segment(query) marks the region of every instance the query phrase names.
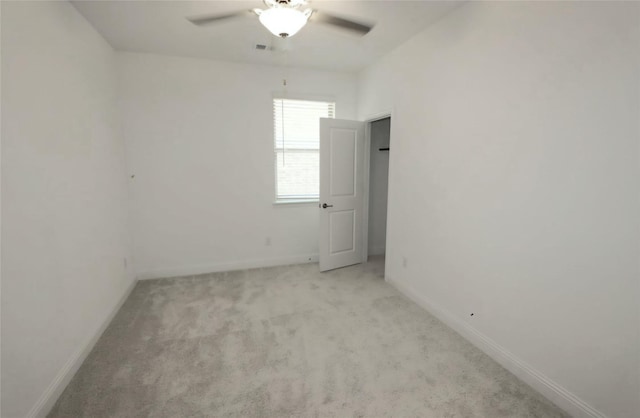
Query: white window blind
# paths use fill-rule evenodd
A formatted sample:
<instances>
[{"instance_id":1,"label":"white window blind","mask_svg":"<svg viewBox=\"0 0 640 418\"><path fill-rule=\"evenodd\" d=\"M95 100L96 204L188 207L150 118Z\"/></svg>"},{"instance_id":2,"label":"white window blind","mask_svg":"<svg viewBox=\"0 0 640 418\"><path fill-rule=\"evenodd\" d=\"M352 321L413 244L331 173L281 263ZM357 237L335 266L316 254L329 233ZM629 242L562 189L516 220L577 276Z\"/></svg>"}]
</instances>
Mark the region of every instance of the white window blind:
<instances>
[{"instance_id":1,"label":"white window blind","mask_svg":"<svg viewBox=\"0 0 640 418\"><path fill-rule=\"evenodd\" d=\"M335 118L335 103L314 101L282 99L273 99L276 172L276 201L299 200L319 200L319 118Z\"/></svg>"}]
</instances>

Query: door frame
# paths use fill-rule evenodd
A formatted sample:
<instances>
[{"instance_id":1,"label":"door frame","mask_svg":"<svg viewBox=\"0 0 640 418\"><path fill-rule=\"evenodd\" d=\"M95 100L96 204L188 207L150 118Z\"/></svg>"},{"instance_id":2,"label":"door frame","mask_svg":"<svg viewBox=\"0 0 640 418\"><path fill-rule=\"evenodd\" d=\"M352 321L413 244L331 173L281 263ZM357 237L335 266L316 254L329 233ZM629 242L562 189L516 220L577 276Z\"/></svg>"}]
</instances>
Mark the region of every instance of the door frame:
<instances>
[{"instance_id":1,"label":"door frame","mask_svg":"<svg viewBox=\"0 0 640 418\"><path fill-rule=\"evenodd\" d=\"M365 203L363 213L363 257L362 262L365 263L368 261L368 242L369 220L369 206L370 184L370 170L371 148L371 124L382 119L391 118L389 145L391 149L392 137L392 130L394 115L394 111L391 109L370 115L364 118L365 126L365 130L364 151L365 155L364 162L364 197ZM389 205L389 189L387 192L387 210ZM387 232L386 236L388 241L388 220L386 226ZM391 158L389 158L389 167L391 164ZM390 178L390 170L388 176ZM387 216L388 218L388 209Z\"/></svg>"}]
</instances>

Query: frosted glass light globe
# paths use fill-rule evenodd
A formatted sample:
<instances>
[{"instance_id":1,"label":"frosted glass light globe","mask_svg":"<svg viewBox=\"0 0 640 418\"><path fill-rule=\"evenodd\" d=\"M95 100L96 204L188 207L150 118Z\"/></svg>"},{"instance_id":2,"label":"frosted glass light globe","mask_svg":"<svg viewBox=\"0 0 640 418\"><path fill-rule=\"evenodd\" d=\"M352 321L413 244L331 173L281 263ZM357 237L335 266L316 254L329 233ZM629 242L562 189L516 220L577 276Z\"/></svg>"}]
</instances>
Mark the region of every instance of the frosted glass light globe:
<instances>
[{"instance_id":1,"label":"frosted glass light globe","mask_svg":"<svg viewBox=\"0 0 640 418\"><path fill-rule=\"evenodd\" d=\"M271 8L260 12L259 17L260 22L274 35L284 38L295 35L306 23L311 13L310 9L303 12L296 9L286 8Z\"/></svg>"}]
</instances>

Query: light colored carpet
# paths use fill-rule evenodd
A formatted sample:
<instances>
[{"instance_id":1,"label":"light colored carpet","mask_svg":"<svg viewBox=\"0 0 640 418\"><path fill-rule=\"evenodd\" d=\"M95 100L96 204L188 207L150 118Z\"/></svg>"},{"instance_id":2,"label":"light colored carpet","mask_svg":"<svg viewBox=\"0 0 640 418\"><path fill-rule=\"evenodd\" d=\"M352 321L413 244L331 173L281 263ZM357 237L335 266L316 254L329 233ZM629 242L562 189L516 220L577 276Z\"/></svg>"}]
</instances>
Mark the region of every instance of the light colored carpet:
<instances>
[{"instance_id":1,"label":"light colored carpet","mask_svg":"<svg viewBox=\"0 0 640 418\"><path fill-rule=\"evenodd\" d=\"M383 259L321 274L316 264L270 268L139 282L130 296L50 413L49 417L438 417L565 417L564 413L447 327L383 281Z\"/></svg>"}]
</instances>

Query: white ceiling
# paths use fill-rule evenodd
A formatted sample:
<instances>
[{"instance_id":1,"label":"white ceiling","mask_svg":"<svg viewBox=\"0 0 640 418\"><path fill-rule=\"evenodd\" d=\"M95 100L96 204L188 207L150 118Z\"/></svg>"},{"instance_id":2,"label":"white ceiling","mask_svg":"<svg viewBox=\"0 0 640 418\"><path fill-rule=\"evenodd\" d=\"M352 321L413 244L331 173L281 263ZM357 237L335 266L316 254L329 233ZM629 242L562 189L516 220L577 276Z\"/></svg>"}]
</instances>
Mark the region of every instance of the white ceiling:
<instances>
[{"instance_id":1,"label":"white ceiling","mask_svg":"<svg viewBox=\"0 0 640 418\"><path fill-rule=\"evenodd\" d=\"M273 65L282 65L352 72L358 71L441 17L460 4L460 1L393 1L313 0L308 7L358 21L375 24L374 29L363 37L320 23L310 23L294 36L286 40L282 40L270 34L259 22L256 16L241 17L222 21L210 26L198 27L187 21L184 17L202 14L221 13L265 7L260 0L206 1L97 1L81 0L72 2L78 11L95 27L116 50L151 53ZM264 44L277 49L276 51L260 51L255 49L255 44Z\"/></svg>"}]
</instances>

